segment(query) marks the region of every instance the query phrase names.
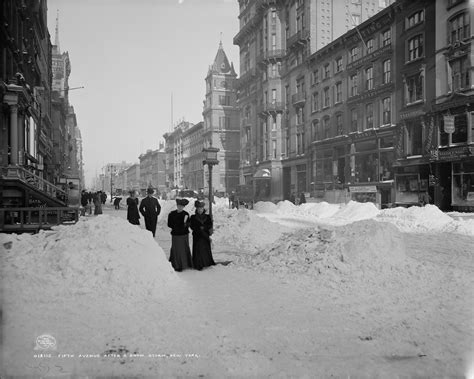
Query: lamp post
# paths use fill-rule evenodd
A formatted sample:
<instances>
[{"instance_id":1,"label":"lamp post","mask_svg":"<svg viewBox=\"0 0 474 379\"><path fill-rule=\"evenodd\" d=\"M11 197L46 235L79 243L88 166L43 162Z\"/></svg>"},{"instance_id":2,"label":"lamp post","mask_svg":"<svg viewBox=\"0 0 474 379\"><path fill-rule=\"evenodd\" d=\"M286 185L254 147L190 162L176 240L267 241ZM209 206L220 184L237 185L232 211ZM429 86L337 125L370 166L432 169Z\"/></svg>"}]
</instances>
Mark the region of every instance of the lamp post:
<instances>
[{"instance_id":1,"label":"lamp post","mask_svg":"<svg viewBox=\"0 0 474 379\"><path fill-rule=\"evenodd\" d=\"M203 151L204 155L203 165L208 165L209 175L208 181L209 183L209 214L212 218L213 189L212 191L212 172L213 166L218 164L219 162L217 158L217 154L219 150L218 148L212 147L212 145L207 148L203 148L202 153Z\"/></svg>"},{"instance_id":2,"label":"lamp post","mask_svg":"<svg viewBox=\"0 0 474 379\"><path fill-rule=\"evenodd\" d=\"M113 197L112 193L113 179L112 175L113 173L114 167L112 164L110 167L110 190L111 198L110 202L112 203L112 197Z\"/></svg>"}]
</instances>

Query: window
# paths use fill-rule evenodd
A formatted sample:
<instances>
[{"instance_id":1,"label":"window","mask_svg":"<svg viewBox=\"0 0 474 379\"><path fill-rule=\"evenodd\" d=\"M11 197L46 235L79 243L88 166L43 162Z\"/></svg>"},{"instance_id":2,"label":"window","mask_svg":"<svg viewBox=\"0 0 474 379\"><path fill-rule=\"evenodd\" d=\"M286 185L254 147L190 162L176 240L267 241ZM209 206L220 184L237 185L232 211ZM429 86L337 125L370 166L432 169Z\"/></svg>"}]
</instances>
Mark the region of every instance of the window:
<instances>
[{"instance_id":1,"label":"window","mask_svg":"<svg viewBox=\"0 0 474 379\"><path fill-rule=\"evenodd\" d=\"M387 31L382 32L382 46L386 46L391 44L391 33L390 29L386 30Z\"/></svg>"},{"instance_id":2,"label":"window","mask_svg":"<svg viewBox=\"0 0 474 379\"><path fill-rule=\"evenodd\" d=\"M386 125L391 124L391 98L389 97L382 99L382 120L383 125Z\"/></svg>"},{"instance_id":3,"label":"window","mask_svg":"<svg viewBox=\"0 0 474 379\"><path fill-rule=\"evenodd\" d=\"M424 10L421 10L414 13L406 19L406 29L410 28L414 26L423 22L424 20Z\"/></svg>"},{"instance_id":4,"label":"window","mask_svg":"<svg viewBox=\"0 0 474 379\"><path fill-rule=\"evenodd\" d=\"M340 57L336 59L335 64L335 72L341 72L343 68L343 64L342 57Z\"/></svg>"},{"instance_id":5,"label":"window","mask_svg":"<svg viewBox=\"0 0 474 379\"><path fill-rule=\"evenodd\" d=\"M424 52L423 49L423 35L420 34L408 40L408 57L407 61L411 61L418 58L422 57Z\"/></svg>"},{"instance_id":6,"label":"window","mask_svg":"<svg viewBox=\"0 0 474 379\"><path fill-rule=\"evenodd\" d=\"M319 83L319 71L320 70L317 69L313 70L312 75L312 83L313 85Z\"/></svg>"},{"instance_id":7,"label":"window","mask_svg":"<svg viewBox=\"0 0 474 379\"><path fill-rule=\"evenodd\" d=\"M329 63L326 63L324 66L324 79L325 79L329 78L330 74L330 67Z\"/></svg>"},{"instance_id":8,"label":"window","mask_svg":"<svg viewBox=\"0 0 474 379\"><path fill-rule=\"evenodd\" d=\"M275 159L276 159L277 153L277 149L276 140L272 140L272 158Z\"/></svg>"},{"instance_id":9,"label":"window","mask_svg":"<svg viewBox=\"0 0 474 379\"><path fill-rule=\"evenodd\" d=\"M373 67L370 67L366 69L366 90L371 90L374 88L373 73Z\"/></svg>"},{"instance_id":10,"label":"window","mask_svg":"<svg viewBox=\"0 0 474 379\"><path fill-rule=\"evenodd\" d=\"M314 120L312 123L312 139L313 141L321 139L320 134L319 126L319 122L318 120Z\"/></svg>"},{"instance_id":11,"label":"window","mask_svg":"<svg viewBox=\"0 0 474 379\"><path fill-rule=\"evenodd\" d=\"M343 125L343 119L342 114L337 114L336 117L336 125L337 135L339 135L339 136L344 134Z\"/></svg>"},{"instance_id":12,"label":"window","mask_svg":"<svg viewBox=\"0 0 474 379\"><path fill-rule=\"evenodd\" d=\"M312 112L318 111L319 109L319 94L320 93L316 92L312 94Z\"/></svg>"},{"instance_id":13,"label":"window","mask_svg":"<svg viewBox=\"0 0 474 379\"><path fill-rule=\"evenodd\" d=\"M271 36L271 50L276 50L276 35L274 32Z\"/></svg>"},{"instance_id":14,"label":"window","mask_svg":"<svg viewBox=\"0 0 474 379\"><path fill-rule=\"evenodd\" d=\"M350 96L356 96L358 93L358 76L359 75L355 74L350 77Z\"/></svg>"},{"instance_id":15,"label":"window","mask_svg":"<svg viewBox=\"0 0 474 379\"><path fill-rule=\"evenodd\" d=\"M391 61L390 59L383 61L383 84L389 83L391 80Z\"/></svg>"},{"instance_id":16,"label":"window","mask_svg":"<svg viewBox=\"0 0 474 379\"><path fill-rule=\"evenodd\" d=\"M330 138L331 136L330 123L330 119L331 118L327 117L323 119L323 139Z\"/></svg>"},{"instance_id":17,"label":"window","mask_svg":"<svg viewBox=\"0 0 474 379\"><path fill-rule=\"evenodd\" d=\"M451 71L451 91L457 91L463 89L468 89L470 85L470 80L469 71L470 69L467 56L463 56L463 57L450 61L449 64Z\"/></svg>"},{"instance_id":18,"label":"window","mask_svg":"<svg viewBox=\"0 0 474 379\"><path fill-rule=\"evenodd\" d=\"M373 105L372 103L368 103L366 106L366 129L370 129L373 128L374 124L373 115Z\"/></svg>"},{"instance_id":19,"label":"window","mask_svg":"<svg viewBox=\"0 0 474 379\"><path fill-rule=\"evenodd\" d=\"M277 99L277 93L276 89L272 89L272 104L275 104Z\"/></svg>"},{"instance_id":20,"label":"window","mask_svg":"<svg viewBox=\"0 0 474 379\"><path fill-rule=\"evenodd\" d=\"M341 82L337 82L335 88L335 102L338 103L342 102L342 84Z\"/></svg>"},{"instance_id":21,"label":"window","mask_svg":"<svg viewBox=\"0 0 474 379\"><path fill-rule=\"evenodd\" d=\"M230 104L230 100L229 96L221 95L219 95L219 105L228 105Z\"/></svg>"},{"instance_id":22,"label":"window","mask_svg":"<svg viewBox=\"0 0 474 379\"><path fill-rule=\"evenodd\" d=\"M357 109L352 109L351 112L351 131L353 132L357 132L358 130L358 114Z\"/></svg>"},{"instance_id":23,"label":"window","mask_svg":"<svg viewBox=\"0 0 474 379\"><path fill-rule=\"evenodd\" d=\"M271 74L273 78L277 77L277 64L273 63L271 67Z\"/></svg>"},{"instance_id":24,"label":"window","mask_svg":"<svg viewBox=\"0 0 474 379\"><path fill-rule=\"evenodd\" d=\"M462 13L450 19L448 24L448 28L449 36L448 34L449 43L453 43L457 41L461 41L469 37L470 30L469 19L469 15L466 13Z\"/></svg>"},{"instance_id":25,"label":"window","mask_svg":"<svg viewBox=\"0 0 474 379\"><path fill-rule=\"evenodd\" d=\"M290 101L290 92L289 85L286 85L285 88L285 98L286 104L288 107L288 105Z\"/></svg>"},{"instance_id":26,"label":"window","mask_svg":"<svg viewBox=\"0 0 474 379\"><path fill-rule=\"evenodd\" d=\"M422 145L423 147L422 140L423 142L422 135L422 124L419 122L407 122L406 127L406 150L407 156L422 155Z\"/></svg>"},{"instance_id":27,"label":"window","mask_svg":"<svg viewBox=\"0 0 474 379\"><path fill-rule=\"evenodd\" d=\"M357 60L358 58L359 52L359 48L357 47L355 47L350 50L350 62L353 62Z\"/></svg>"},{"instance_id":28,"label":"window","mask_svg":"<svg viewBox=\"0 0 474 379\"><path fill-rule=\"evenodd\" d=\"M324 107L329 107L330 105L330 98L329 87L326 87L324 90Z\"/></svg>"},{"instance_id":29,"label":"window","mask_svg":"<svg viewBox=\"0 0 474 379\"><path fill-rule=\"evenodd\" d=\"M423 75L420 73L407 78L406 79L406 103L408 104L413 103L417 101L423 101L424 91L423 92L424 82Z\"/></svg>"},{"instance_id":30,"label":"window","mask_svg":"<svg viewBox=\"0 0 474 379\"><path fill-rule=\"evenodd\" d=\"M369 39L366 43L367 50L367 54L369 54L373 52L374 48L374 41L373 39Z\"/></svg>"},{"instance_id":31,"label":"window","mask_svg":"<svg viewBox=\"0 0 474 379\"><path fill-rule=\"evenodd\" d=\"M276 12L277 11L273 10L271 12L271 17L272 19L276 19Z\"/></svg>"}]
</instances>

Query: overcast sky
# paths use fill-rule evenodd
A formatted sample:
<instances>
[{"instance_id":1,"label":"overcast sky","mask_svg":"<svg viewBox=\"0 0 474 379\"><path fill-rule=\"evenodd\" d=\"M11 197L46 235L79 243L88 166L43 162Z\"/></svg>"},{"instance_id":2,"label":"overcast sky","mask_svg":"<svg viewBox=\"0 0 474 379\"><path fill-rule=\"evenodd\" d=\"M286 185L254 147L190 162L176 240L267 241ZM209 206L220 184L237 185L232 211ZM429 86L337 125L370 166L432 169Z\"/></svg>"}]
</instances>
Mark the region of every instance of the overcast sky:
<instances>
[{"instance_id":1,"label":"overcast sky","mask_svg":"<svg viewBox=\"0 0 474 379\"><path fill-rule=\"evenodd\" d=\"M82 135L86 185L90 185L92 177L101 173L102 167L109 162L138 162L138 156L148 149L156 149L164 133L170 131L172 118L171 105L171 94L173 94L173 124L182 119L195 123L202 120L203 101L205 96L205 76L216 55L221 37L224 50L239 74L239 48L231 43L239 28L238 0L48 0L48 27L53 45L55 41L56 14L59 9L59 43L61 52L68 52L71 63L70 88L84 86L84 89L70 90L69 95L70 103L74 108Z\"/></svg>"}]
</instances>

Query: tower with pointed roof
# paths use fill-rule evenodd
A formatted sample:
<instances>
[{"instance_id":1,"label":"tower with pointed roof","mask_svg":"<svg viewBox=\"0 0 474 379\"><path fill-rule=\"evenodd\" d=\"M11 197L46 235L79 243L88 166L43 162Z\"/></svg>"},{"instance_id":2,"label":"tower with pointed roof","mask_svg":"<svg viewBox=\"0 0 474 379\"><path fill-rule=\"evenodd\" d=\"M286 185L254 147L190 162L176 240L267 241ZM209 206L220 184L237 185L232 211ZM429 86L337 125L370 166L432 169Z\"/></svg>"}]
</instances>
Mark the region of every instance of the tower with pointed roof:
<instances>
[{"instance_id":1,"label":"tower with pointed roof","mask_svg":"<svg viewBox=\"0 0 474 379\"><path fill-rule=\"evenodd\" d=\"M209 68L206 78L206 92L203 110L203 131L204 147L212 146L219 148L218 158L219 164L213 169L213 189L222 192L229 192L235 189L239 182L240 142L239 110L236 104L236 93L235 84L237 75L234 69L233 63L229 61L220 41L217 53L213 63ZM204 170L207 171L207 165Z\"/></svg>"}]
</instances>

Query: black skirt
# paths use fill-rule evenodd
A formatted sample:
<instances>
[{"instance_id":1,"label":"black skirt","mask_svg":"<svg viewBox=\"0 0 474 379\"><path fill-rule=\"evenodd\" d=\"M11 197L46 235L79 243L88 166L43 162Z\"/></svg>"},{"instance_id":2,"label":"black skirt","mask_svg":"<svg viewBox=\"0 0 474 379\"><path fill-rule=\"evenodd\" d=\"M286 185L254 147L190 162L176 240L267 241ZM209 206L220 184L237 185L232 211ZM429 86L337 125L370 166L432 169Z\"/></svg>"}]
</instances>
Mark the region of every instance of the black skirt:
<instances>
[{"instance_id":1,"label":"black skirt","mask_svg":"<svg viewBox=\"0 0 474 379\"><path fill-rule=\"evenodd\" d=\"M215 264L212 254L210 240L204 236L198 237L193 234L193 244L192 259L194 268L200 270L203 268L208 267Z\"/></svg>"},{"instance_id":2,"label":"black skirt","mask_svg":"<svg viewBox=\"0 0 474 379\"><path fill-rule=\"evenodd\" d=\"M172 243L170 251L170 256L169 260L176 271L181 271L188 268L192 268L192 262L191 253L189 245L189 234L183 235L172 235Z\"/></svg>"}]
</instances>

